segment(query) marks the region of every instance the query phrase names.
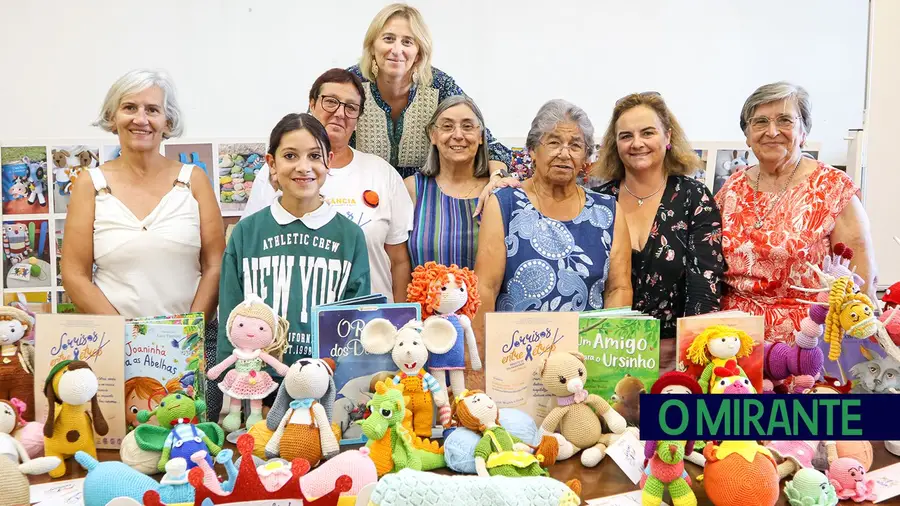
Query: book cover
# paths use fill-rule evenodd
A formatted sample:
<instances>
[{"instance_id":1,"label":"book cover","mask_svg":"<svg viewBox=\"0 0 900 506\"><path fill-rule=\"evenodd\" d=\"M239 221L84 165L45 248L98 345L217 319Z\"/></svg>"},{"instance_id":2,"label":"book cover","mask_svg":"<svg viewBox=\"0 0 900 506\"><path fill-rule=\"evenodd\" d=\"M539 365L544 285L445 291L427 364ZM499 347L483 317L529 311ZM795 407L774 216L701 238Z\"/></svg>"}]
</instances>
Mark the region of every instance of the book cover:
<instances>
[{"instance_id":1,"label":"book cover","mask_svg":"<svg viewBox=\"0 0 900 506\"><path fill-rule=\"evenodd\" d=\"M397 328L421 316L421 304L396 303L353 306L335 305L317 306L313 311L313 325L312 356L319 358L332 358L336 364L334 379L337 392L332 422L340 425L343 445L364 443L366 439L356 421L362 419L366 411L366 404L374 394L374 379L391 378L399 371L390 354L372 355L364 350L360 341L361 332L367 323L376 318L388 319Z\"/></svg>"},{"instance_id":2,"label":"book cover","mask_svg":"<svg viewBox=\"0 0 900 506\"><path fill-rule=\"evenodd\" d=\"M514 408L528 413L539 426L545 417L556 405L556 398L544 388L540 377L539 366L542 358L552 352L578 352L579 313L573 312L523 312L519 313L486 313L486 330L484 367L486 392L497 404L499 408Z\"/></svg>"},{"instance_id":3,"label":"book cover","mask_svg":"<svg viewBox=\"0 0 900 506\"><path fill-rule=\"evenodd\" d=\"M676 340L676 370L684 371L699 379L705 367L694 363L687 359L687 350L696 337L707 328L714 325L725 325L742 331L749 335L755 344L749 356L738 359L738 364L744 371L758 393L762 393L764 350L764 339L765 325L763 316L756 316L738 311L727 311L681 318L677 319Z\"/></svg>"},{"instance_id":4,"label":"book cover","mask_svg":"<svg viewBox=\"0 0 900 506\"><path fill-rule=\"evenodd\" d=\"M97 449L118 449L125 434L124 383L124 364L125 360L124 343L125 318L118 316L108 316L69 314L37 314L36 319L35 364L35 376L36 420L42 423L46 421L49 407L43 388L46 379L52 367L64 360L80 360L87 363L99 380L98 403L109 427L108 433L104 436L94 435Z\"/></svg>"},{"instance_id":5,"label":"book cover","mask_svg":"<svg viewBox=\"0 0 900 506\"><path fill-rule=\"evenodd\" d=\"M652 385L659 377L660 327L659 320L646 316L620 316L582 315L579 319L579 352L585 356L587 379L585 387L588 391L609 401L615 393L616 386L627 374L640 381L645 391L649 392Z\"/></svg>"},{"instance_id":6,"label":"book cover","mask_svg":"<svg viewBox=\"0 0 900 506\"><path fill-rule=\"evenodd\" d=\"M181 315L167 316L129 320L125 326L125 383L124 390L127 427L129 431L138 425L137 412L144 409L153 410L168 393L181 390L196 398L205 398L205 381L200 380L205 372L203 341L204 329L204 316L201 312ZM155 418L151 418L150 423L156 423Z\"/></svg>"},{"instance_id":7,"label":"book cover","mask_svg":"<svg viewBox=\"0 0 900 506\"><path fill-rule=\"evenodd\" d=\"M843 385L849 382L852 386L851 393L893 393L900 390L900 362L886 353L880 345L867 339L855 339L846 335L842 342L841 354L837 361L833 361L828 358L829 349L830 345L822 339L819 340L818 346L823 352L825 358L823 368L824 375L840 380Z\"/></svg>"}]
</instances>

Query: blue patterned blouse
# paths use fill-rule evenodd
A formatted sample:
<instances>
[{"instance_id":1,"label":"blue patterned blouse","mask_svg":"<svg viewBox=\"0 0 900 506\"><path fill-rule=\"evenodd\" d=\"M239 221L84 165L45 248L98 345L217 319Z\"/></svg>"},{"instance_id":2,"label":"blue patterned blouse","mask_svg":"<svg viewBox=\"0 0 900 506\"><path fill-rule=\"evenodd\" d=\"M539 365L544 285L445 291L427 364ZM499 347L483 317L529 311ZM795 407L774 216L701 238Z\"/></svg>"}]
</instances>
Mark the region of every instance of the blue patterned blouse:
<instances>
[{"instance_id":1,"label":"blue patterned blouse","mask_svg":"<svg viewBox=\"0 0 900 506\"><path fill-rule=\"evenodd\" d=\"M363 82L366 95L366 107L358 122L356 131L350 141L351 146L361 151L378 155L395 167L403 178L410 176L423 166L431 145L430 141L425 133L425 129L440 102L449 96L464 95L463 91L450 76L436 68L432 67L433 81L429 87L415 85L410 88L407 106L395 122L391 116L391 108L382 97L374 82L369 82L361 73L357 64L347 69L359 77ZM511 163L511 150L494 139L488 129L487 134L489 146L490 159L501 161L509 167Z\"/></svg>"},{"instance_id":2,"label":"blue patterned blouse","mask_svg":"<svg viewBox=\"0 0 900 506\"><path fill-rule=\"evenodd\" d=\"M546 217L537 211L522 189L507 187L495 191L500 207L504 224L507 256L504 278L496 303L496 312L543 311L579 311L603 308L605 285L610 265L609 256L613 240L616 201L614 197L585 190L585 204L578 216L570 221L560 221Z\"/></svg>"}]
</instances>

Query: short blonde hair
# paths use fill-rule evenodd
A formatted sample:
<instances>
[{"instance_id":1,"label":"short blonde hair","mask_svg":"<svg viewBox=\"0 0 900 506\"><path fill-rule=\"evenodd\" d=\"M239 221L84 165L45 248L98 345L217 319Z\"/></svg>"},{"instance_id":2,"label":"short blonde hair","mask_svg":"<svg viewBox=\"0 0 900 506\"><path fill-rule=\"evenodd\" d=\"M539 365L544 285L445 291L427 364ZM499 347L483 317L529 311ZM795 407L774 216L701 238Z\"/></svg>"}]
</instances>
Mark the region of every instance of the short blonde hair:
<instances>
[{"instance_id":1,"label":"short blonde hair","mask_svg":"<svg viewBox=\"0 0 900 506\"><path fill-rule=\"evenodd\" d=\"M625 173L625 168L617 149L616 123L621 116L629 110L639 106L646 106L655 112L665 130L670 133L670 142L671 148L666 152L663 164L667 175L690 175L694 173L703 165L699 157L693 149L680 125L668 107L660 94L655 92L646 92L627 95L616 102L611 118L603 138L598 158L593 170L594 175L606 181L624 179Z\"/></svg>"},{"instance_id":2,"label":"short blonde hair","mask_svg":"<svg viewBox=\"0 0 900 506\"><path fill-rule=\"evenodd\" d=\"M369 81L375 81L375 76L372 69L374 57L374 42L390 19L396 16L402 17L408 21L418 49L418 61L414 67L414 73L417 77L417 84L433 82L431 62L432 52L432 41L430 33L420 12L415 8L403 3L395 3L385 7L374 17L364 37L362 54L359 64L361 74Z\"/></svg>"},{"instance_id":3,"label":"short blonde hair","mask_svg":"<svg viewBox=\"0 0 900 506\"><path fill-rule=\"evenodd\" d=\"M184 128L182 113L177 101L174 83L166 72L144 69L135 69L122 76L111 86L106 95L98 119L92 124L110 133L114 133L114 119L117 110L125 96L141 92L153 86L157 86L163 91L163 107L166 117L169 132L163 134L164 140L182 135Z\"/></svg>"}]
</instances>

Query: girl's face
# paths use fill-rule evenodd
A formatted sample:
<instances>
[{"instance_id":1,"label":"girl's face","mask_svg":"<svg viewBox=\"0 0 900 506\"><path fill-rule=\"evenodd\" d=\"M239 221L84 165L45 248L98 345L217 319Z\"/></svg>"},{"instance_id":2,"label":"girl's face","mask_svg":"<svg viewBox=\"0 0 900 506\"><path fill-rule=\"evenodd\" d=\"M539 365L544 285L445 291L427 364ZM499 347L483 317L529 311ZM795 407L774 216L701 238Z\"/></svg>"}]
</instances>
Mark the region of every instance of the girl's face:
<instances>
[{"instance_id":1,"label":"girl's face","mask_svg":"<svg viewBox=\"0 0 900 506\"><path fill-rule=\"evenodd\" d=\"M282 136L274 157L267 153L266 158L270 171L270 175L274 177L278 187L286 197L304 201L313 198L318 198L320 189L324 184L327 173L327 168L334 154L330 152L324 152L322 147L308 130L302 129L286 133Z\"/></svg>"},{"instance_id":2,"label":"girl's face","mask_svg":"<svg viewBox=\"0 0 900 506\"><path fill-rule=\"evenodd\" d=\"M466 397L462 400L471 414L478 419L485 425L496 423L498 413L498 409L496 404L487 394L479 393L472 396Z\"/></svg>"},{"instance_id":3,"label":"girl's face","mask_svg":"<svg viewBox=\"0 0 900 506\"><path fill-rule=\"evenodd\" d=\"M267 347L273 343L273 333L271 328L268 323L260 319L238 315L233 319L230 335L230 340L235 347L250 349L262 349Z\"/></svg>"},{"instance_id":4,"label":"girl's face","mask_svg":"<svg viewBox=\"0 0 900 506\"><path fill-rule=\"evenodd\" d=\"M714 339L709 339L708 348L710 352L714 357L723 359L736 356L741 346L740 338L736 335L730 335L726 334Z\"/></svg>"}]
</instances>

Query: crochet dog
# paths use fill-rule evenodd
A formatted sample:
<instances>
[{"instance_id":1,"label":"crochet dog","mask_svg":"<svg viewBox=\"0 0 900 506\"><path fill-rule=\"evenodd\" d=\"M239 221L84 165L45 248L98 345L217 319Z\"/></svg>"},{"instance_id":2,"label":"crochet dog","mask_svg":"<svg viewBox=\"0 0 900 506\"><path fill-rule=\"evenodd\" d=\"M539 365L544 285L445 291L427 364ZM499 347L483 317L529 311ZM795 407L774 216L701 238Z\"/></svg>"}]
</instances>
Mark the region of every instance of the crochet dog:
<instances>
[{"instance_id":1,"label":"crochet dog","mask_svg":"<svg viewBox=\"0 0 900 506\"><path fill-rule=\"evenodd\" d=\"M96 459L96 449L94 439L94 430L101 436L108 433L108 425L101 412L97 397L99 385L98 379L86 362L66 360L59 363L52 368L45 382L44 391L49 403L49 411L44 427L44 455L58 457L62 462L48 474L55 479L65 474L65 459L73 457L77 451L83 451ZM91 409L90 416L84 409L84 405L90 401Z\"/></svg>"},{"instance_id":2,"label":"crochet dog","mask_svg":"<svg viewBox=\"0 0 900 506\"><path fill-rule=\"evenodd\" d=\"M557 397L558 405L545 418L541 426L541 433L553 434L558 432L560 445L558 459L563 460L583 449L581 461L585 467L595 467L605 455L607 447L625 431L627 425L625 419L610 406L607 401L594 394L588 394L584 387L587 376L584 361L584 356L579 353L558 353L549 355L539 369L543 385L548 391ZM604 434L600 419L602 417L612 433Z\"/></svg>"}]
</instances>

